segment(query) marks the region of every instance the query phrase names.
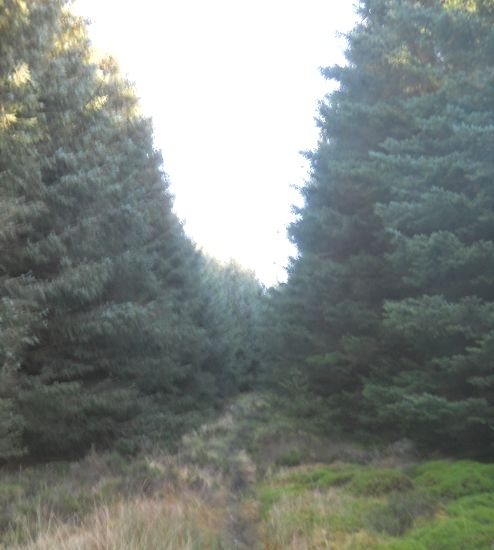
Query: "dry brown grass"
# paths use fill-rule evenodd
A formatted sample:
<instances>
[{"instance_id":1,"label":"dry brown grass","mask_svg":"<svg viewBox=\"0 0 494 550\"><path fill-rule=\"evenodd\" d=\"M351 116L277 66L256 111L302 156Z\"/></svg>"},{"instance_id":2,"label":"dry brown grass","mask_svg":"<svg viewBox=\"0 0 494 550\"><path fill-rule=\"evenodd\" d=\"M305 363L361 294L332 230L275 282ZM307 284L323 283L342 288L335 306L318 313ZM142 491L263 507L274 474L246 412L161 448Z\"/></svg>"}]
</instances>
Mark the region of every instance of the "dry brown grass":
<instances>
[{"instance_id":1,"label":"dry brown grass","mask_svg":"<svg viewBox=\"0 0 494 550\"><path fill-rule=\"evenodd\" d=\"M57 468L37 468L6 480L0 507L11 515L9 521L0 522L0 549L11 550L266 550L369 550L385 540L377 531L368 530L368 512L382 504L381 499L352 493L345 486L311 482L311 476L320 471L330 477L349 468L348 460L353 464L371 461L375 467L409 461L410 452L406 444L378 453L364 452L357 446L306 433L270 409L265 401L256 396L244 396L233 404L224 416L184 437L179 453L171 455L157 449L134 459L126 459L113 453L100 455L94 452L80 462ZM300 460L300 465L288 464Z\"/></svg>"},{"instance_id":2,"label":"dry brown grass","mask_svg":"<svg viewBox=\"0 0 494 550\"><path fill-rule=\"evenodd\" d=\"M209 502L192 493L183 493L179 496L173 495L160 499L137 499L129 501L121 501L112 506L101 506L78 527L62 524L54 526L36 540L23 547L30 550L133 550L144 549L182 550L224 548L223 534L225 529L226 510L222 501Z\"/></svg>"},{"instance_id":3,"label":"dry brown grass","mask_svg":"<svg viewBox=\"0 0 494 550\"><path fill-rule=\"evenodd\" d=\"M328 526L321 522L320 518L328 517L347 507L351 498L335 488L323 493L316 491L310 491L297 495L285 495L271 507L261 529L261 534L265 550L306 550L318 548L334 548L334 539Z\"/></svg>"}]
</instances>

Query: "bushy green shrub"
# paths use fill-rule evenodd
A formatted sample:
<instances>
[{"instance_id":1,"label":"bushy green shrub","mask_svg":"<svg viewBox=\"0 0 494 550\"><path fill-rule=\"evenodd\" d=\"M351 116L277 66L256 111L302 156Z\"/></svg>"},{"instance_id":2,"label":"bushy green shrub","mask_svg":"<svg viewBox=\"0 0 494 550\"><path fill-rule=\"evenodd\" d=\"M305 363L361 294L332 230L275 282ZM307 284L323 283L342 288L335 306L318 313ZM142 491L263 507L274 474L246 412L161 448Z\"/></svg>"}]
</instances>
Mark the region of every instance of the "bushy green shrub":
<instances>
[{"instance_id":1,"label":"bushy green shrub","mask_svg":"<svg viewBox=\"0 0 494 550\"><path fill-rule=\"evenodd\" d=\"M415 481L417 485L436 495L448 498L457 498L478 493L494 492L494 465L465 460L456 462L440 461L434 461L425 463L417 467Z\"/></svg>"},{"instance_id":2,"label":"bushy green shrub","mask_svg":"<svg viewBox=\"0 0 494 550\"><path fill-rule=\"evenodd\" d=\"M394 536L400 536L413 526L417 519L432 516L437 506L437 500L431 495L423 491L413 489L406 491L397 491L390 494L387 502L380 506L374 507L368 515L366 519L366 525L370 530L382 533L387 533Z\"/></svg>"},{"instance_id":3,"label":"bushy green shrub","mask_svg":"<svg viewBox=\"0 0 494 550\"><path fill-rule=\"evenodd\" d=\"M480 494L472 495L457 499L447 505L446 510L449 515L456 516L463 516L466 514L476 514L480 511L487 510L493 515L492 521L494 522L494 493L484 493Z\"/></svg>"},{"instance_id":4,"label":"bushy green shrub","mask_svg":"<svg viewBox=\"0 0 494 550\"><path fill-rule=\"evenodd\" d=\"M353 493L360 495L377 496L389 493L393 491L404 491L412 488L413 484L410 478L401 471L392 469L368 469L357 471L350 484L350 488Z\"/></svg>"},{"instance_id":5,"label":"bushy green shrub","mask_svg":"<svg viewBox=\"0 0 494 550\"><path fill-rule=\"evenodd\" d=\"M418 529L405 539L390 543L382 547L388 550L484 550L488 550L492 549L492 543L494 539L494 523L486 524L482 524L473 519L462 517L456 518L449 518L428 524Z\"/></svg>"},{"instance_id":6,"label":"bushy green shrub","mask_svg":"<svg viewBox=\"0 0 494 550\"><path fill-rule=\"evenodd\" d=\"M335 466L331 466L317 467L304 472L298 472L290 476L289 480L293 483L302 487L309 488L320 488L344 485L352 480L355 474L354 467L349 465L341 465Z\"/></svg>"}]
</instances>

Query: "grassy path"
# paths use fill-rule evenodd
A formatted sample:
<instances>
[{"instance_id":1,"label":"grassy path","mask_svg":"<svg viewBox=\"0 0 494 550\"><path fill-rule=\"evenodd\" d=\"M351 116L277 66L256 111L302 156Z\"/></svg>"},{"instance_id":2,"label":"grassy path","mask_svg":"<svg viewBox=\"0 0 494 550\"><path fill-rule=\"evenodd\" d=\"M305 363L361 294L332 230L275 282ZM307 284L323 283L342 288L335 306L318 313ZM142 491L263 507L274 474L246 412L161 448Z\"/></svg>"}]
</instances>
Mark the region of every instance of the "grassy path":
<instances>
[{"instance_id":1,"label":"grassy path","mask_svg":"<svg viewBox=\"0 0 494 550\"><path fill-rule=\"evenodd\" d=\"M304 432L296 421L286 418L262 396L250 395L235 401L219 419L184 437L179 453L172 456L159 451L130 461L116 454L93 454L76 463L51 464L14 473L3 472L0 488L0 549L24 550L318 550L492 550L494 546L494 465L468 461L447 461L413 462L406 447L398 446L378 452L369 452L348 443L330 441Z\"/></svg>"}]
</instances>

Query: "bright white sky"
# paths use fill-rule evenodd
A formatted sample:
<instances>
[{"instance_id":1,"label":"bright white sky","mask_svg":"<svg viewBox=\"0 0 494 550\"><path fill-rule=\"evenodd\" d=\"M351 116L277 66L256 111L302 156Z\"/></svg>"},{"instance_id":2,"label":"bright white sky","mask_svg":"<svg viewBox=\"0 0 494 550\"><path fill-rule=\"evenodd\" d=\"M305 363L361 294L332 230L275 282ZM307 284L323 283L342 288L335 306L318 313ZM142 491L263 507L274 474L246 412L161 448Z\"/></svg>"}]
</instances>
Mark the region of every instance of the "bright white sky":
<instances>
[{"instance_id":1,"label":"bright white sky","mask_svg":"<svg viewBox=\"0 0 494 550\"><path fill-rule=\"evenodd\" d=\"M267 286L285 278L286 258L297 253L286 237L286 226L293 218L290 206L301 201L292 186L304 184L308 168L299 151L316 148L318 133L314 121L318 101L332 88L320 75L317 68L342 62L345 39L336 37L336 31L346 32L356 20L352 0L75 0L75 10L92 21L90 32L94 45L114 55L129 78L135 82L144 113L153 117L156 146L162 150L165 169L170 176L177 214L184 221L187 233L209 253L223 260L233 258L254 271Z\"/></svg>"}]
</instances>

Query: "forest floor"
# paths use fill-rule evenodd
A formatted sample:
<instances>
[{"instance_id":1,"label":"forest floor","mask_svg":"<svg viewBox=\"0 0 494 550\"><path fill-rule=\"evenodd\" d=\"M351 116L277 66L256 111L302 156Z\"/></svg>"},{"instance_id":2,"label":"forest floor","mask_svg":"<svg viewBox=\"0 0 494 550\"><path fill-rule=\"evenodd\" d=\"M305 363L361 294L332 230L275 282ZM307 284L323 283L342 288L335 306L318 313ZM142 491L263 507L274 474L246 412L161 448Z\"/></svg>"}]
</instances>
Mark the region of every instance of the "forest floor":
<instances>
[{"instance_id":1,"label":"forest floor","mask_svg":"<svg viewBox=\"0 0 494 550\"><path fill-rule=\"evenodd\" d=\"M90 454L79 462L53 463L12 472L3 471L0 486L0 548L34 550L221 549L307 550L311 549L356 550L378 549L401 550L485 550L494 548L494 465L465 461L418 461L410 445L401 443L382 449L366 449L349 442L332 440L303 429L303 423L283 415L266 396L251 394L235 400L218 420L184 437L178 453L171 455L158 450L136 458L125 458L117 454Z\"/></svg>"}]
</instances>

